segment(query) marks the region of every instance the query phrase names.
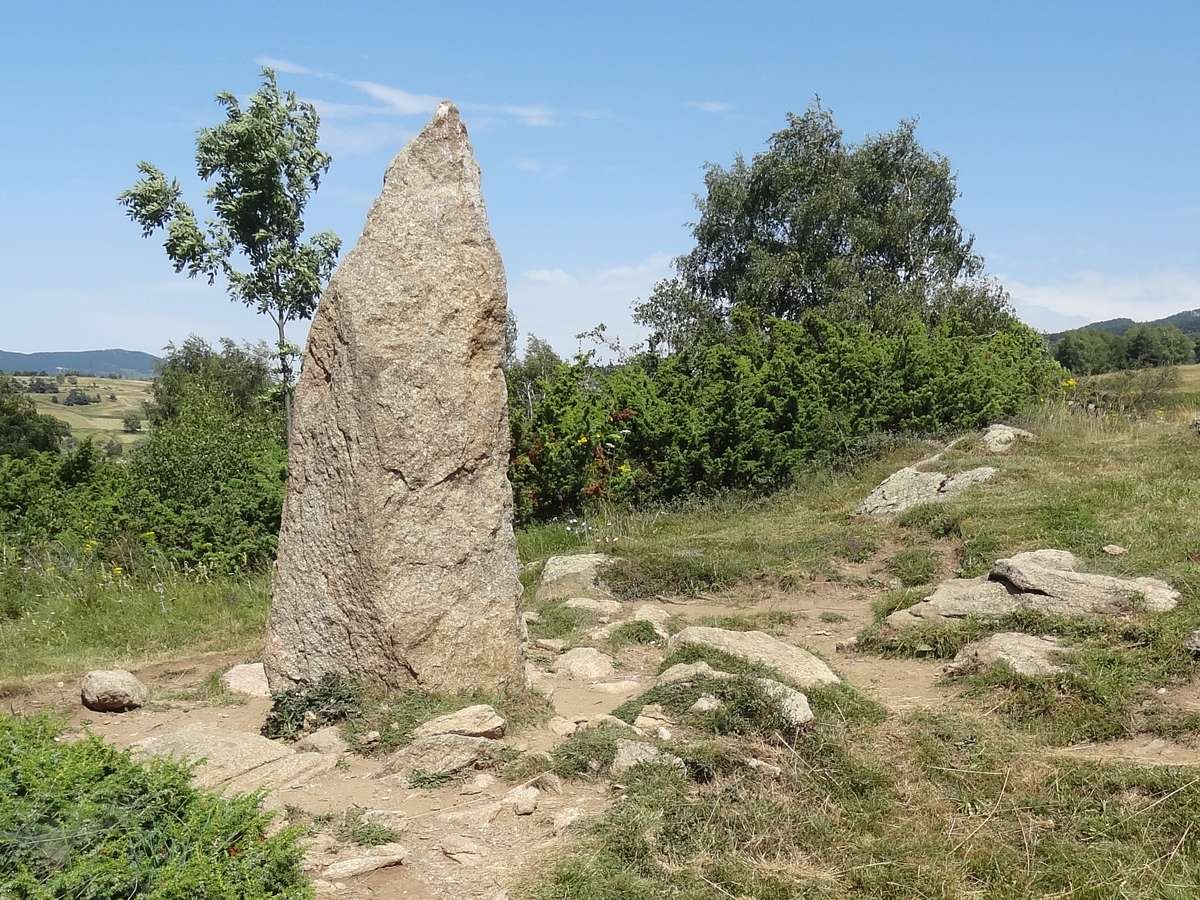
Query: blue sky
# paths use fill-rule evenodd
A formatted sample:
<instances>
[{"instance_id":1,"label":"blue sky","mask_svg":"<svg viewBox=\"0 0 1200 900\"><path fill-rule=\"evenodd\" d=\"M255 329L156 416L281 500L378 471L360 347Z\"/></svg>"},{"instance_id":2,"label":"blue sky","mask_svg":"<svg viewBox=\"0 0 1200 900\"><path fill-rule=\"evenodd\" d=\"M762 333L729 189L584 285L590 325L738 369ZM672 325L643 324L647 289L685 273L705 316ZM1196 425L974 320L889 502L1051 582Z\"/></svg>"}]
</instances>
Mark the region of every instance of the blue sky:
<instances>
[{"instance_id":1,"label":"blue sky","mask_svg":"<svg viewBox=\"0 0 1200 900\"><path fill-rule=\"evenodd\" d=\"M153 351L190 333L248 339L271 336L269 323L230 303L219 289L175 275L157 242L144 239L114 201L146 158L182 180L195 204L201 198L192 160L194 131L220 118L212 96L223 88L244 96L256 87L259 60L275 59L282 83L323 109L323 140L335 163L307 217L311 228L333 228L352 246L388 162L444 96L462 107L483 171L489 216L508 270L510 301L522 327L571 352L574 334L599 322L634 340L628 306L668 271L670 257L687 249L703 164L761 150L766 138L818 94L852 140L917 116L922 143L948 156L960 180L959 217L1028 320L1043 328L1123 315L1144 319L1200 306L1200 52L1200 6L1188 3L631 3L170 3L155 2L23 4L7 9L0 45L0 87L5 123L0 186L0 260L3 264L1 349L24 351L118 346Z\"/></svg>"}]
</instances>

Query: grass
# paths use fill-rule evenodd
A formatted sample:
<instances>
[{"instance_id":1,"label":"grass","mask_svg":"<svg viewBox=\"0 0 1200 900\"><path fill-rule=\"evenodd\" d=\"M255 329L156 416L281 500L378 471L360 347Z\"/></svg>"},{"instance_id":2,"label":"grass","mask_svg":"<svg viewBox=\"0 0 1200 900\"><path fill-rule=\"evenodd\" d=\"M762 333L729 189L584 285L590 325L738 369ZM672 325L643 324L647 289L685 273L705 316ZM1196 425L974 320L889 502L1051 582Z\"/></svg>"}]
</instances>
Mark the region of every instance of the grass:
<instances>
[{"instance_id":1,"label":"grass","mask_svg":"<svg viewBox=\"0 0 1200 900\"><path fill-rule=\"evenodd\" d=\"M4 611L0 616L0 679L76 673L91 668L115 666L129 667L151 661L210 651L241 650L260 642L269 606L267 576L254 574L237 577L186 574L163 564L134 578L92 561L63 554L17 563L14 555L0 554L9 561L0 567L0 586Z\"/></svg>"},{"instance_id":2,"label":"grass","mask_svg":"<svg viewBox=\"0 0 1200 900\"><path fill-rule=\"evenodd\" d=\"M802 618L802 614L781 610L769 610L755 613L729 614L717 616L707 616L697 619L694 624L736 631L762 631L774 634L779 634Z\"/></svg>"},{"instance_id":3,"label":"grass","mask_svg":"<svg viewBox=\"0 0 1200 900\"><path fill-rule=\"evenodd\" d=\"M903 587L909 588L928 584L935 580L940 567L940 559L937 553L927 547L910 547L895 553L885 563L886 571L898 579Z\"/></svg>"},{"instance_id":4,"label":"grass","mask_svg":"<svg viewBox=\"0 0 1200 900\"><path fill-rule=\"evenodd\" d=\"M567 638L573 635L584 626L593 623L595 619L594 615L586 610L567 607L565 600L553 599L541 603L533 608L538 618L528 624L528 631L531 638L542 638L546 639Z\"/></svg>"},{"instance_id":5,"label":"grass","mask_svg":"<svg viewBox=\"0 0 1200 900\"><path fill-rule=\"evenodd\" d=\"M661 642L661 639L650 622L643 620L633 620L618 625L612 632L609 638L610 647L615 650L634 645L649 645Z\"/></svg>"},{"instance_id":6,"label":"grass","mask_svg":"<svg viewBox=\"0 0 1200 900\"><path fill-rule=\"evenodd\" d=\"M368 847L373 847L398 841L402 836L400 832L383 824L363 820L364 810L356 807L337 813L310 814L299 807L289 805L285 808L288 824L302 826L310 834L320 832L327 833L342 843Z\"/></svg>"}]
</instances>

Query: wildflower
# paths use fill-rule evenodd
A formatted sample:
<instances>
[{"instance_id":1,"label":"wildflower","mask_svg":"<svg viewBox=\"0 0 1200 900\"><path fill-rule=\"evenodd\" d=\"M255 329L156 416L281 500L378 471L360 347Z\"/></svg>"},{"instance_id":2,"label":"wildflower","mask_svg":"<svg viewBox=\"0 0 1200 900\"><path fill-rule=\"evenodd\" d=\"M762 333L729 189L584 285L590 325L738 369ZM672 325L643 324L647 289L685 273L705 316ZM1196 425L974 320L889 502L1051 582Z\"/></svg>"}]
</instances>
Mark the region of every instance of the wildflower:
<instances>
[{"instance_id":1,"label":"wildflower","mask_svg":"<svg viewBox=\"0 0 1200 900\"><path fill-rule=\"evenodd\" d=\"M123 574L123 568L119 565L112 565L112 574L115 576L119 576Z\"/></svg>"},{"instance_id":2,"label":"wildflower","mask_svg":"<svg viewBox=\"0 0 1200 900\"><path fill-rule=\"evenodd\" d=\"M589 439L587 435L580 435L577 441L577 445L582 445L587 444Z\"/></svg>"},{"instance_id":3,"label":"wildflower","mask_svg":"<svg viewBox=\"0 0 1200 900\"><path fill-rule=\"evenodd\" d=\"M627 462L623 462L619 467L619 472L624 475L629 475L632 471L632 466Z\"/></svg>"},{"instance_id":4,"label":"wildflower","mask_svg":"<svg viewBox=\"0 0 1200 900\"><path fill-rule=\"evenodd\" d=\"M1072 391L1076 389L1078 385L1077 379L1073 377L1067 377L1063 383L1063 387L1068 391Z\"/></svg>"}]
</instances>

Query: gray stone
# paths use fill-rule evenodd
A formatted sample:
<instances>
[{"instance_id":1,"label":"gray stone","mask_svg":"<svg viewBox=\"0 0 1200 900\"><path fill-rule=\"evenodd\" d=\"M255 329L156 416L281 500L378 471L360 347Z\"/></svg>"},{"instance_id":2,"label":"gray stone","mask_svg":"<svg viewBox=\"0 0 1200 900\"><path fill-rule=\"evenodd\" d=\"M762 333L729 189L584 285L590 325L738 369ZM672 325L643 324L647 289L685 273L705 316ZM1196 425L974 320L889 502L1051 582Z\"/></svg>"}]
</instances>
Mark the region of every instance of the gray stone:
<instances>
[{"instance_id":1,"label":"gray stone","mask_svg":"<svg viewBox=\"0 0 1200 900\"><path fill-rule=\"evenodd\" d=\"M737 631L701 626L688 626L672 637L668 645L668 653L684 646L696 645L719 650L749 661L760 663L773 668L786 678L803 688L840 683L839 677L816 655L759 631Z\"/></svg>"},{"instance_id":2,"label":"gray stone","mask_svg":"<svg viewBox=\"0 0 1200 900\"><path fill-rule=\"evenodd\" d=\"M368 854L343 859L328 866L322 873L322 878L327 881L357 877L386 868L402 864L407 854L407 850L396 844L384 844L371 848Z\"/></svg>"},{"instance_id":3,"label":"gray stone","mask_svg":"<svg viewBox=\"0 0 1200 900\"><path fill-rule=\"evenodd\" d=\"M878 517L889 517L897 515L915 506L946 501L972 486L989 480L999 472L995 467L981 467L950 475L939 472L925 472L913 467L907 467L895 473L879 485L858 507L857 514Z\"/></svg>"},{"instance_id":4,"label":"gray stone","mask_svg":"<svg viewBox=\"0 0 1200 900\"><path fill-rule=\"evenodd\" d=\"M614 600L588 597L573 597L566 600L564 605L569 608L591 612L601 616L608 617L619 615L622 610L620 603Z\"/></svg>"},{"instance_id":5,"label":"gray stone","mask_svg":"<svg viewBox=\"0 0 1200 900\"><path fill-rule=\"evenodd\" d=\"M502 803L507 806L518 816L532 815L537 809L540 793L537 788L528 785L515 787L505 794Z\"/></svg>"},{"instance_id":6,"label":"gray stone","mask_svg":"<svg viewBox=\"0 0 1200 900\"><path fill-rule=\"evenodd\" d=\"M189 762L202 761L195 771L194 779L198 787L234 792L244 792L259 789L273 790L322 775L332 770L337 760L333 755L310 752L297 752L290 747L257 734L234 732L212 725L192 723L175 730L160 733L136 743L133 748L137 753L174 758Z\"/></svg>"},{"instance_id":7,"label":"gray stone","mask_svg":"<svg viewBox=\"0 0 1200 900\"><path fill-rule=\"evenodd\" d=\"M425 737L437 735L454 734L472 737L497 738L504 736L506 728L506 721L498 715L492 705L480 704L467 707L429 720L414 730L414 737Z\"/></svg>"},{"instance_id":8,"label":"gray stone","mask_svg":"<svg viewBox=\"0 0 1200 900\"><path fill-rule=\"evenodd\" d=\"M1063 671L1062 667L1052 661L1063 648L1055 637L1042 637L1016 632L1002 632L968 644L962 648L951 663L944 667L943 672L950 676L966 675L988 668L997 663L1006 663L1015 673L1031 676L1053 674Z\"/></svg>"},{"instance_id":9,"label":"gray stone","mask_svg":"<svg viewBox=\"0 0 1200 900\"><path fill-rule=\"evenodd\" d=\"M1110 556L1125 556L1130 551L1126 548L1115 544L1107 544L1102 549L1104 553Z\"/></svg>"},{"instance_id":10,"label":"gray stone","mask_svg":"<svg viewBox=\"0 0 1200 900\"><path fill-rule=\"evenodd\" d=\"M442 837L436 847L448 858L460 864L470 866L478 864L484 856L484 849L474 841L462 835L447 835Z\"/></svg>"},{"instance_id":11,"label":"gray stone","mask_svg":"<svg viewBox=\"0 0 1200 900\"><path fill-rule=\"evenodd\" d=\"M386 776L397 775L403 780L417 772L429 775L450 775L472 767L492 757L500 745L495 741L489 739L452 734L444 734L417 738L391 755L386 761L382 774Z\"/></svg>"},{"instance_id":12,"label":"gray stone","mask_svg":"<svg viewBox=\"0 0 1200 900\"><path fill-rule=\"evenodd\" d=\"M259 662L242 664L234 666L225 672L221 677L220 682L223 689L227 692L246 696L264 698L270 697L270 690L263 663Z\"/></svg>"},{"instance_id":13,"label":"gray stone","mask_svg":"<svg viewBox=\"0 0 1200 900\"><path fill-rule=\"evenodd\" d=\"M1200 628L1189 634L1184 643L1184 647L1193 657L1200 658Z\"/></svg>"},{"instance_id":14,"label":"gray stone","mask_svg":"<svg viewBox=\"0 0 1200 900\"><path fill-rule=\"evenodd\" d=\"M661 685L669 684L681 681L692 681L704 678L713 679L728 679L736 676L712 668L707 662L699 661L694 663L678 663L668 668L657 677L656 684Z\"/></svg>"},{"instance_id":15,"label":"gray stone","mask_svg":"<svg viewBox=\"0 0 1200 900\"><path fill-rule=\"evenodd\" d=\"M552 652L559 653L563 652L567 647L567 642L562 639L550 639L543 638L537 639L533 642L534 647Z\"/></svg>"},{"instance_id":16,"label":"gray stone","mask_svg":"<svg viewBox=\"0 0 1200 900\"><path fill-rule=\"evenodd\" d=\"M798 728L804 726L812 722L815 717L812 711L806 695L786 685L772 679L764 678L754 679L767 695L778 704L781 713L784 719L791 727Z\"/></svg>"},{"instance_id":17,"label":"gray stone","mask_svg":"<svg viewBox=\"0 0 1200 900\"><path fill-rule=\"evenodd\" d=\"M628 621L634 622L643 621L648 623L653 627L655 632L661 639L666 640L670 637L668 626L671 615L668 611L660 607L649 604L642 604L635 608Z\"/></svg>"},{"instance_id":18,"label":"gray stone","mask_svg":"<svg viewBox=\"0 0 1200 900\"><path fill-rule=\"evenodd\" d=\"M972 579L953 579L943 583L928 597L911 607L891 613L886 622L893 627L904 627L922 622L945 623L971 617L995 619L1025 608L1055 615L1067 616L1123 614L1141 610L1160 612L1174 609L1179 597L1178 592L1161 580L1150 578L1123 579L1110 576L1079 572L1080 561L1067 550L1036 550L1017 554L1010 558L997 560L988 576Z\"/></svg>"},{"instance_id":19,"label":"gray stone","mask_svg":"<svg viewBox=\"0 0 1200 900\"><path fill-rule=\"evenodd\" d=\"M616 752L610 771L611 775L617 777L624 774L637 765L645 763L660 763L675 766L683 770L684 766L683 761L674 755L661 750L652 744L645 742L622 739L617 741Z\"/></svg>"},{"instance_id":20,"label":"gray stone","mask_svg":"<svg viewBox=\"0 0 1200 900\"><path fill-rule=\"evenodd\" d=\"M571 828L582 816L582 810L577 806L571 806L561 810L554 816L552 827L555 835L561 835Z\"/></svg>"},{"instance_id":21,"label":"gray stone","mask_svg":"<svg viewBox=\"0 0 1200 900\"><path fill-rule=\"evenodd\" d=\"M986 450L995 453L1004 453L1009 451L1019 439L1031 439L1035 436L1027 431L1003 424L993 424L983 433L982 442Z\"/></svg>"},{"instance_id":22,"label":"gray stone","mask_svg":"<svg viewBox=\"0 0 1200 900\"><path fill-rule=\"evenodd\" d=\"M606 565L614 561L613 557L604 554L592 553L550 557L545 563L535 596L538 601L553 599L589 597L596 599L612 599L611 594L603 584L600 575L600 570Z\"/></svg>"},{"instance_id":23,"label":"gray stone","mask_svg":"<svg viewBox=\"0 0 1200 900\"><path fill-rule=\"evenodd\" d=\"M86 673L81 682L80 692L82 705L91 710L101 712L120 712L141 707L149 700L149 690L131 673L124 670L94 670Z\"/></svg>"},{"instance_id":24,"label":"gray stone","mask_svg":"<svg viewBox=\"0 0 1200 900\"><path fill-rule=\"evenodd\" d=\"M655 734L663 740L668 740L672 737L670 729L677 725L668 715L661 704L645 704L633 722L635 728Z\"/></svg>"},{"instance_id":25,"label":"gray stone","mask_svg":"<svg viewBox=\"0 0 1200 900\"><path fill-rule=\"evenodd\" d=\"M701 695L689 708L688 712L695 714L705 713L715 711L722 708L724 705L715 695L705 693Z\"/></svg>"},{"instance_id":26,"label":"gray stone","mask_svg":"<svg viewBox=\"0 0 1200 900\"><path fill-rule=\"evenodd\" d=\"M314 682L327 672L342 672L387 688L449 691L516 688L524 685L518 602L521 592L512 522L512 492L507 477L509 439L503 361L507 298L503 266L490 232L480 188L480 172L456 107L444 102L424 129L392 162L357 245L338 266L313 320L296 389L286 492L266 643L266 672L273 689Z\"/></svg>"},{"instance_id":27,"label":"gray stone","mask_svg":"<svg viewBox=\"0 0 1200 900\"><path fill-rule=\"evenodd\" d=\"M346 753L350 747L341 735L339 726L334 725L325 727L299 740L296 745L296 751L336 754Z\"/></svg>"},{"instance_id":28,"label":"gray stone","mask_svg":"<svg viewBox=\"0 0 1200 900\"><path fill-rule=\"evenodd\" d=\"M603 693L614 694L625 694L635 692L641 689L642 685L639 681L631 679L622 679L622 680L603 682L595 682L591 683L590 688Z\"/></svg>"},{"instance_id":29,"label":"gray stone","mask_svg":"<svg viewBox=\"0 0 1200 900\"><path fill-rule=\"evenodd\" d=\"M605 678L613 675L615 671L611 657L592 647L579 647L565 652L554 662L554 670L561 674L565 674L575 679L588 681Z\"/></svg>"}]
</instances>

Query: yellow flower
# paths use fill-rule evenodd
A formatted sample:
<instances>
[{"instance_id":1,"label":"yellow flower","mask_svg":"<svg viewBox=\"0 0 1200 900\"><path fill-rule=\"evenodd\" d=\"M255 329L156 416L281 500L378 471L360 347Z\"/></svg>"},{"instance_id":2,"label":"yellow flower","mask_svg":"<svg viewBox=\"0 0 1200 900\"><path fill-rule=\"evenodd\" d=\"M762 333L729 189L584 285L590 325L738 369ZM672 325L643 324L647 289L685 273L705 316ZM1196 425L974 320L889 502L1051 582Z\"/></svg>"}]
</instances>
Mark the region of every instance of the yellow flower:
<instances>
[{"instance_id":1,"label":"yellow flower","mask_svg":"<svg viewBox=\"0 0 1200 900\"><path fill-rule=\"evenodd\" d=\"M632 472L632 468L629 463L625 462L619 466L619 472L624 475L628 475Z\"/></svg>"},{"instance_id":2,"label":"yellow flower","mask_svg":"<svg viewBox=\"0 0 1200 900\"><path fill-rule=\"evenodd\" d=\"M1075 389L1078 385L1077 380L1073 377L1068 377L1063 381L1063 386L1066 390L1071 391Z\"/></svg>"},{"instance_id":3,"label":"yellow flower","mask_svg":"<svg viewBox=\"0 0 1200 900\"><path fill-rule=\"evenodd\" d=\"M577 445L583 445L588 443L588 435L581 435L577 440Z\"/></svg>"},{"instance_id":4,"label":"yellow flower","mask_svg":"<svg viewBox=\"0 0 1200 900\"><path fill-rule=\"evenodd\" d=\"M120 576L123 572L123 568L119 565L112 565L112 574L116 576Z\"/></svg>"}]
</instances>

